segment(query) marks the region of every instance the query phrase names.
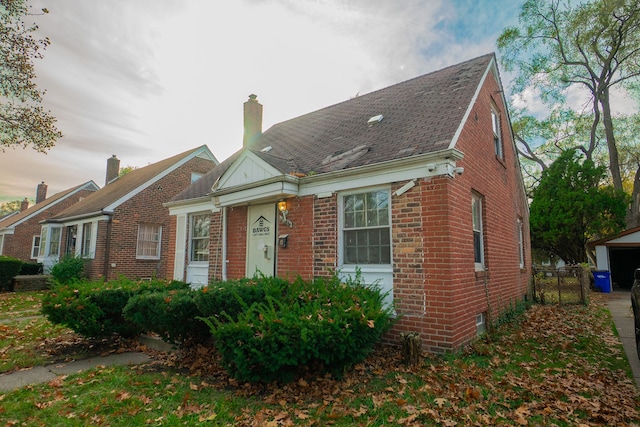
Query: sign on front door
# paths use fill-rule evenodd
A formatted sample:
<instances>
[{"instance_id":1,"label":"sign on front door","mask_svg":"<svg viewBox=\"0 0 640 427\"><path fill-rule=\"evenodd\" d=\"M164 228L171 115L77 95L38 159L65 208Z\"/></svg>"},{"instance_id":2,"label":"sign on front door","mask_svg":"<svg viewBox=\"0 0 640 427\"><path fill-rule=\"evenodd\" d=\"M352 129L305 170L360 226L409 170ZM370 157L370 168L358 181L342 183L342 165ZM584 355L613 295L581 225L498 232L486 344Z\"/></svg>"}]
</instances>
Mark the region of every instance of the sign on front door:
<instances>
[{"instance_id":1,"label":"sign on front door","mask_svg":"<svg viewBox=\"0 0 640 427\"><path fill-rule=\"evenodd\" d=\"M264 205L249 206L248 212L247 267L247 277L251 277L257 273L263 274L267 276L272 276L275 272L275 254L276 231L277 221L275 204L266 204Z\"/></svg>"}]
</instances>

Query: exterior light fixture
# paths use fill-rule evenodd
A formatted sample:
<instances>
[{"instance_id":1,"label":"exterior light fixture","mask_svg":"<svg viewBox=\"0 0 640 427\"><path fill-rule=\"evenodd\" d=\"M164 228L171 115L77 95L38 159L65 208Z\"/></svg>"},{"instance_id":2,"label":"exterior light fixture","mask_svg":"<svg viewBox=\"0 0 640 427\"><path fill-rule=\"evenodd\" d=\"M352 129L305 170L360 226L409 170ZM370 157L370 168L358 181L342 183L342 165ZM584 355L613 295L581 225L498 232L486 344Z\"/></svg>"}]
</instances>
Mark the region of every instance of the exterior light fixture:
<instances>
[{"instance_id":1,"label":"exterior light fixture","mask_svg":"<svg viewBox=\"0 0 640 427\"><path fill-rule=\"evenodd\" d=\"M279 217L280 223L284 224L290 227L291 228L293 227L293 223L288 219L287 218L288 213L287 204L286 200L280 200L277 205L279 213L280 213Z\"/></svg>"}]
</instances>

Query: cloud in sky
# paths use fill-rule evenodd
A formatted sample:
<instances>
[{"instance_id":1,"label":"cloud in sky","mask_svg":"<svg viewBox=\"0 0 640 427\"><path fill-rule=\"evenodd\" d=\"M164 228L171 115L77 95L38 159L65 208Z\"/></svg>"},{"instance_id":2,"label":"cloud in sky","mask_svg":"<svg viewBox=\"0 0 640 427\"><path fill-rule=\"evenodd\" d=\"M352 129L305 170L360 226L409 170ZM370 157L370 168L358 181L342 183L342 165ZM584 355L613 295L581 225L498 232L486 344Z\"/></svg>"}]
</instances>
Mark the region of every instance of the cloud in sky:
<instances>
[{"instance_id":1,"label":"cloud in sky","mask_svg":"<svg viewBox=\"0 0 640 427\"><path fill-rule=\"evenodd\" d=\"M65 135L46 156L30 149L8 150L0 155L0 202L34 196L37 183L46 181L52 194L91 179L103 186L107 158L116 153L122 165L143 166L205 143L221 161L242 146L242 104L252 92L264 106L264 128L299 115L495 50L495 38L506 25L514 23L521 1L508 0L307 0L239 0L221 3L204 0L112 0L108 2L88 2L81 0L31 0L34 10L46 7L51 13L31 17L40 27L39 33L52 41L42 60L35 61L38 86L47 90L44 104L58 119L58 127Z\"/></svg>"}]
</instances>

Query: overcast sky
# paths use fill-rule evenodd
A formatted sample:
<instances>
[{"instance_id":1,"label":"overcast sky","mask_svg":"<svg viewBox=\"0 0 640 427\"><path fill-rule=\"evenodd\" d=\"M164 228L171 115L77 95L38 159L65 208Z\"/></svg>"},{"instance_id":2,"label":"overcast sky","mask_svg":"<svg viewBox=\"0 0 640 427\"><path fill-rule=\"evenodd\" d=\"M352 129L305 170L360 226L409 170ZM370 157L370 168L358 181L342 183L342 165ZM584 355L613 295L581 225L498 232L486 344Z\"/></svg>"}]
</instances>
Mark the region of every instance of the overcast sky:
<instances>
[{"instance_id":1,"label":"overcast sky","mask_svg":"<svg viewBox=\"0 0 640 427\"><path fill-rule=\"evenodd\" d=\"M43 105L58 118L58 127L65 136L45 155L30 149L8 150L0 155L0 202L34 197L37 183L44 181L49 185L49 195L89 180L104 186L106 159L115 153L123 166L141 167L206 143L220 162L242 146L242 105L250 94L255 93L264 107L263 126L265 130L273 124L496 50L495 39L505 26L516 23L521 0L235 0L229 1L191 0L115 0L105 1L67 0L31 0L35 12L46 6L48 15L29 17L51 41L43 59L36 61L37 84L47 91Z\"/></svg>"}]
</instances>

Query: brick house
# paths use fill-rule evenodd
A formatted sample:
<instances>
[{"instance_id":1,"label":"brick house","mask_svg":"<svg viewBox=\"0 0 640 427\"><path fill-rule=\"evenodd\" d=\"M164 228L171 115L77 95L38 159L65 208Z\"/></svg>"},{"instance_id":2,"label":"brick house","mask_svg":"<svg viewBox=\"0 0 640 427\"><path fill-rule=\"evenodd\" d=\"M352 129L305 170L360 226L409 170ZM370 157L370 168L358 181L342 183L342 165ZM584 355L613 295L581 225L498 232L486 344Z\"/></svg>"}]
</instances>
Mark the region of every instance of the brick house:
<instances>
[{"instance_id":1,"label":"brick house","mask_svg":"<svg viewBox=\"0 0 640 427\"><path fill-rule=\"evenodd\" d=\"M155 277L164 278L168 276L168 241L171 227L169 214L162 204L168 201L213 168L218 162L207 146L203 145L153 164L129 172L119 177L119 160L114 156L108 159L105 186L76 204L48 219L42 224L41 239L44 250L40 251L39 260L48 268L58 260L60 255L71 254L89 259L85 271L90 278L114 279L121 275L134 279Z\"/></svg>"},{"instance_id":2,"label":"brick house","mask_svg":"<svg viewBox=\"0 0 640 427\"><path fill-rule=\"evenodd\" d=\"M202 285L213 279L239 278L257 273L310 279L336 271L346 277L360 271L366 283L377 283L387 292L400 316L389 338L401 331L418 331L429 352L446 352L462 347L484 331L487 323L527 295L531 264L527 203L495 56L489 54L274 125L261 133L262 107L253 94L245 104L245 136L243 148L166 204L175 220L170 240L174 248L173 277Z\"/></svg>"},{"instance_id":3,"label":"brick house","mask_svg":"<svg viewBox=\"0 0 640 427\"><path fill-rule=\"evenodd\" d=\"M25 262L36 262L40 251L40 244L41 222L63 211L99 189L99 188L92 180L60 192L47 198L47 192L48 186L43 182L38 184L36 192L36 203L30 207L27 198L22 202L21 210L10 216L5 217L0 220L0 254L20 259Z\"/></svg>"}]
</instances>

